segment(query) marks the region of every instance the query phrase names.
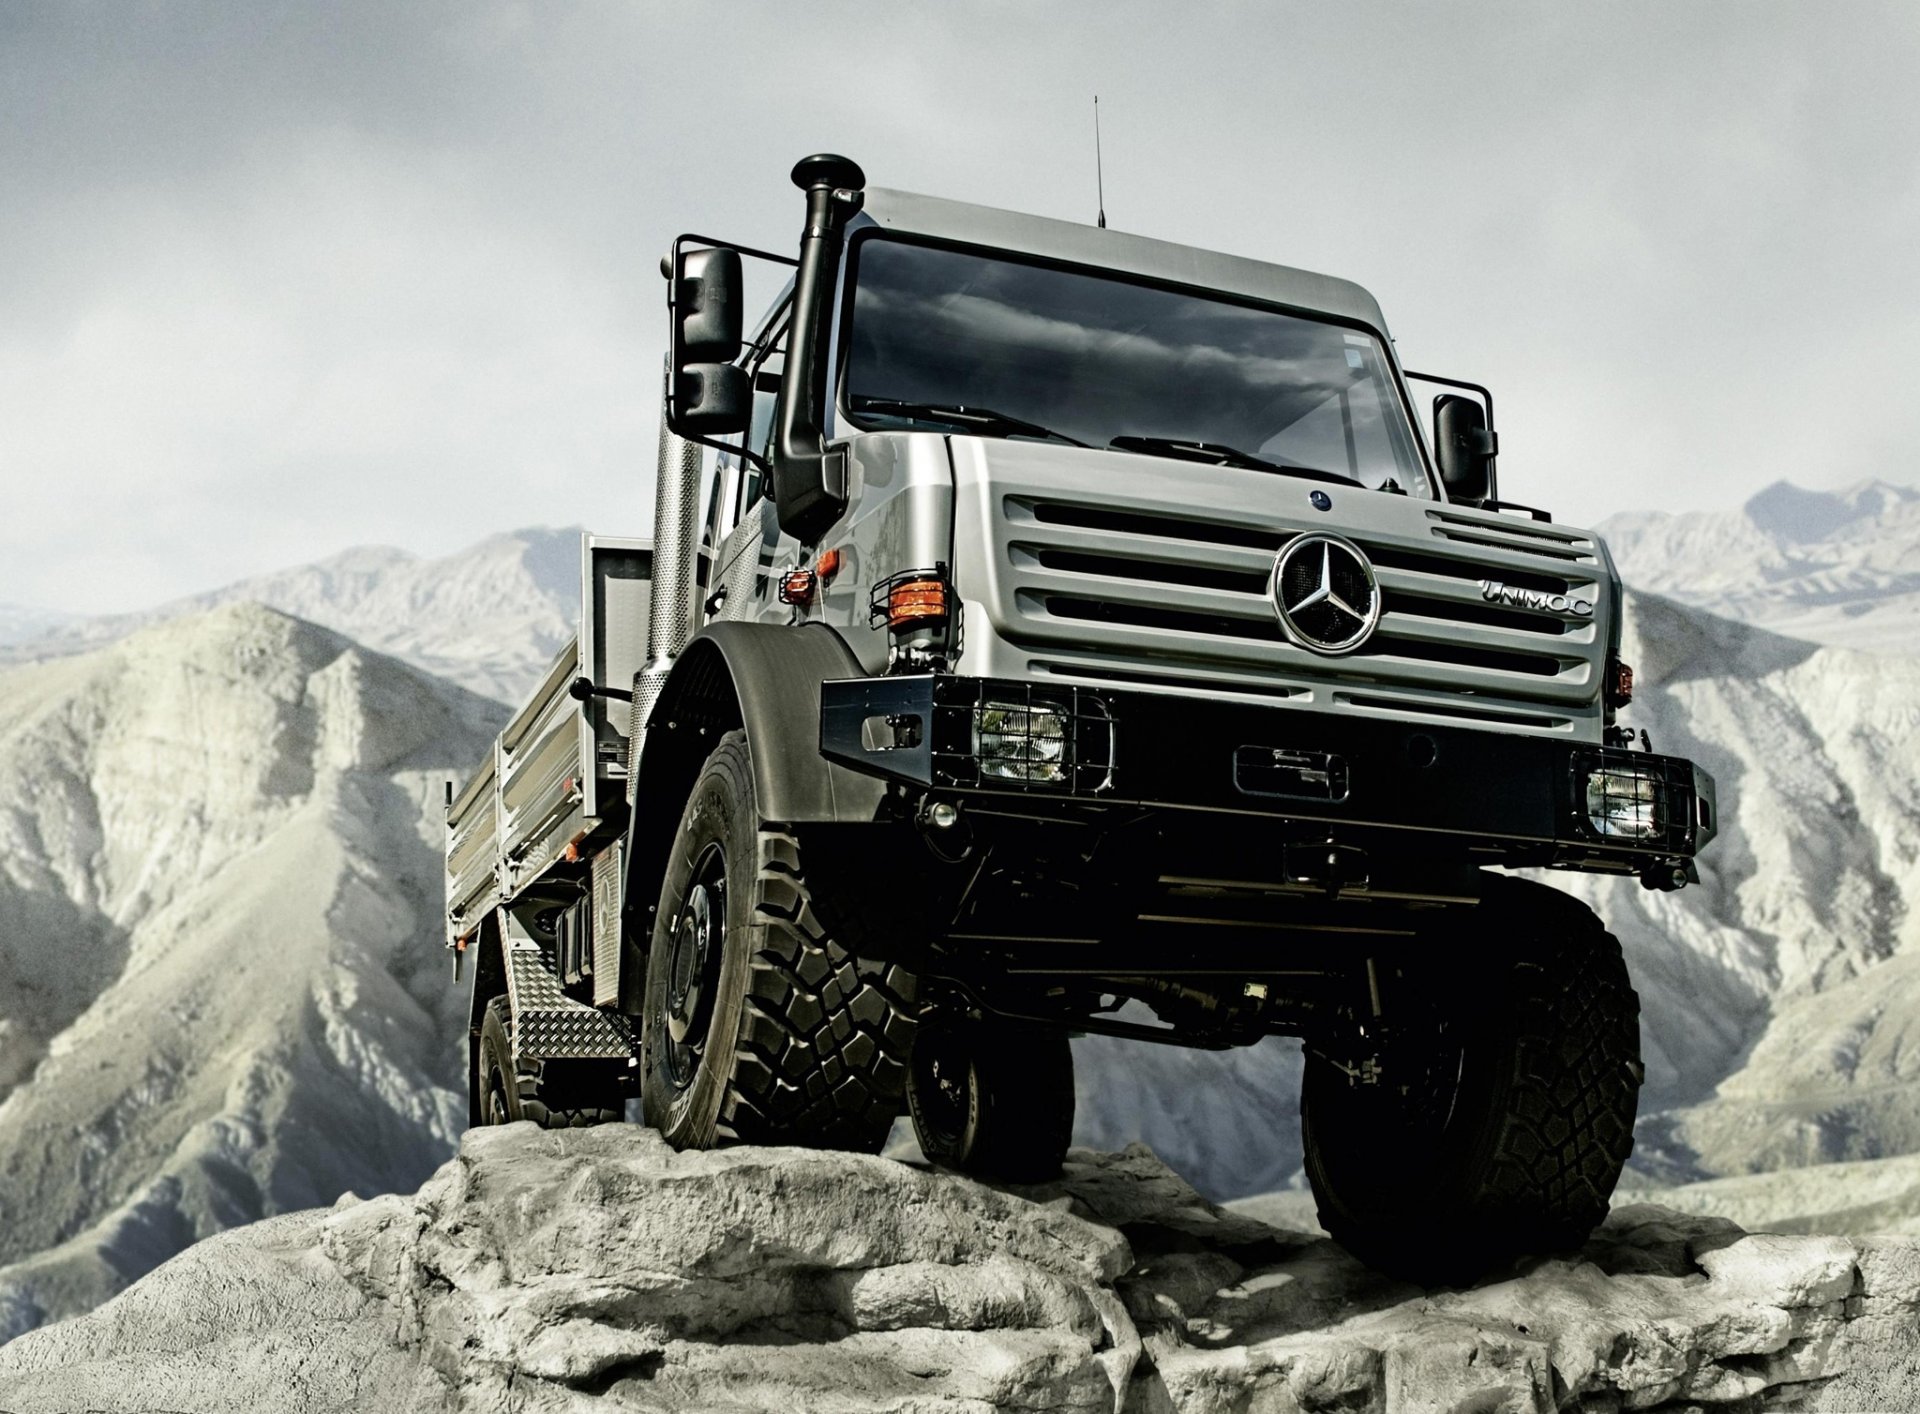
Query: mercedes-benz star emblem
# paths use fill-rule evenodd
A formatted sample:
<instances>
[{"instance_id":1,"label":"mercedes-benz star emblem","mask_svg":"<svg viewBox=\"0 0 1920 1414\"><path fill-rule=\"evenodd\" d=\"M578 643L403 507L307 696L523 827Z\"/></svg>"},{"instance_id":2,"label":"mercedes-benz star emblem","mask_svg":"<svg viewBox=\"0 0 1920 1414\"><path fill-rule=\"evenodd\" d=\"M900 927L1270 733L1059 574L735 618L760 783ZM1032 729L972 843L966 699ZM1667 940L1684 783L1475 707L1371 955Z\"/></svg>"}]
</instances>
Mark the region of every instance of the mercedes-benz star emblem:
<instances>
[{"instance_id":1,"label":"mercedes-benz star emblem","mask_svg":"<svg viewBox=\"0 0 1920 1414\"><path fill-rule=\"evenodd\" d=\"M1377 626L1381 609L1381 595L1371 563L1359 547L1339 536L1308 532L1292 539L1277 556L1271 582L1271 593L1281 625L1294 642L1314 652L1331 655L1350 652L1365 642Z\"/></svg>"}]
</instances>

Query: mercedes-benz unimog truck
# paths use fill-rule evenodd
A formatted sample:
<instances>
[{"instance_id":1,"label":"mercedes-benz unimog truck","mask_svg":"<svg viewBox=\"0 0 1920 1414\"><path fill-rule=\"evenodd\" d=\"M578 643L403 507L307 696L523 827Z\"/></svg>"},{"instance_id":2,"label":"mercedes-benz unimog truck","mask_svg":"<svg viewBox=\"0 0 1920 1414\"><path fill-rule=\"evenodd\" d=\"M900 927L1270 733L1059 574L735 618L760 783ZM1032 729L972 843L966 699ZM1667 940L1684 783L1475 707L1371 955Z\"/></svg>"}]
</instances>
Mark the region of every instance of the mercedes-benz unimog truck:
<instances>
[{"instance_id":1,"label":"mercedes-benz unimog truck","mask_svg":"<svg viewBox=\"0 0 1920 1414\"><path fill-rule=\"evenodd\" d=\"M1636 998L1615 940L1588 907L1515 869L1579 869L1679 889L1716 828L1713 781L1615 719L1630 698L1618 577L1600 538L1498 497L1491 395L1474 385L1404 372L1374 298L1345 280L1097 228L868 187L853 161L817 155L793 169L806 208L797 256L684 235L663 262L670 331L652 538L584 540L581 632L448 810L448 942L472 963L472 1122L584 1125L623 1118L629 1100L676 1147L742 1142L879 1149L904 1110L931 1162L1016 1184L1057 1174L1073 1123L1073 1034L1220 1049L1283 1034L1304 1041L1303 1150L1324 1225L1362 1259L1411 1276L1458 1277L1511 1255L1577 1244L1602 1215L1629 1151L1640 1079ZM757 320L743 318L743 259L775 263L784 291Z\"/></svg>"}]
</instances>

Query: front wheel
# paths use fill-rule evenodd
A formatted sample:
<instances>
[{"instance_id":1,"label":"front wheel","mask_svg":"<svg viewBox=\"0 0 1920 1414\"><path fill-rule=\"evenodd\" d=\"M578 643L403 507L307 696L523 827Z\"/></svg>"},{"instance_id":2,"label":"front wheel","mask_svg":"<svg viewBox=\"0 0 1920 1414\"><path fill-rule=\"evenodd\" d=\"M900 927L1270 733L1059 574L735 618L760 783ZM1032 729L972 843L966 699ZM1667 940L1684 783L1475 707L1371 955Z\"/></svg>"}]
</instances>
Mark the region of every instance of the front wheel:
<instances>
[{"instance_id":1,"label":"front wheel","mask_svg":"<svg viewBox=\"0 0 1920 1414\"><path fill-rule=\"evenodd\" d=\"M1371 1084L1309 1045L1301 1105L1305 1163L1324 1227L1356 1256L1379 1270L1428 1284L1463 1283L1524 1253L1566 1250L1581 1244L1603 1217L1631 1147L1640 1080L1638 1005L1617 941L1584 904L1531 880L1491 875L1468 929L1431 944L1437 956L1415 986L1403 987L1404 1009L1389 1009L1390 1038L1382 1047L1378 1079Z\"/></svg>"},{"instance_id":2,"label":"front wheel","mask_svg":"<svg viewBox=\"0 0 1920 1414\"><path fill-rule=\"evenodd\" d=\"M790 832L761 822L755 801L751 760L744 732L725 734L705 763L684 811L670 854L648 958L643 1019L643 1118L677 1148L707 1148L725 1139L878 1152L899 1113L915 1019L914 978L897 966L855 958L825 931L813 910L798 843Z\"/></svg>"}]
</instances>

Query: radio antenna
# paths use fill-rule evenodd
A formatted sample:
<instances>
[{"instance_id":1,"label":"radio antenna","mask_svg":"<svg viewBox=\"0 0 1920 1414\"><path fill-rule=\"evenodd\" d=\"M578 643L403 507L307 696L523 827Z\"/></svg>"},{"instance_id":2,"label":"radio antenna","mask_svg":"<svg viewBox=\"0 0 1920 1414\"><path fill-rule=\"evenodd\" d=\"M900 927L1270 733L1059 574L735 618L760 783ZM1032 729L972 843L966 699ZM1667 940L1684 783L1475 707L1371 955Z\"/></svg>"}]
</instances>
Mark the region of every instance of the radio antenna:
<instances>
[{"instance_id":1,"label":"radio antenna","mask_svg":"<svg viewBox=\"0 0 1920 1414\"><path fill-rule=\"evenodd\" d=\"M1093 100L1096 143L1096 173L1098 197L1098 228L1105 229L1107 224L1104 209L1103 169L1100 140L1100 130L1097 93Z\"/></svg>"}]
</instances>

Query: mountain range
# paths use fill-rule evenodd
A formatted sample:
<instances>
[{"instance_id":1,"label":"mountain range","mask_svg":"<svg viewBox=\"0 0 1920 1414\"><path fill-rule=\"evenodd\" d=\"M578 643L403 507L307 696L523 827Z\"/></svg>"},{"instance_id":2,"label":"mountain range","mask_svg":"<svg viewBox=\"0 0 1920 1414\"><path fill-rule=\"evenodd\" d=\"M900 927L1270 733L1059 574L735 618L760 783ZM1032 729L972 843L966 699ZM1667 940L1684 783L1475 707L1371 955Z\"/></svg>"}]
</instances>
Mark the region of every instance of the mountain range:
<instances>
[{"instance_id":1,"label":"mountain range","mask_svg":"<svg viewBox=\"0 0 1920 1414\"><path fill-rule=\"evenodd\" d=\"M201 1236L270 1214L413 1185L446 1158L464 1121L464 1013L439 947L441 783L483 752L506 714L501 706L323 629L254 604L236 603L148 628L93 652L0 670L0 1340L94 1304Z\"/></svg>"},{"instance_id":2,"label":"mountain range","mask_svg":"<svg viewBox=\"0 0 1920 1414\"><path fill-rule=\"evenodd\" d=\"M0 607L0 663L44 660L101 647L143 627L234 603L257 603L339 632L369 647L500 701L518 704L574 631L580 596L580 530L533 528L492 536L449 556L426 558L387 545L354 548L314 563L254 577L138 613L80 617L10 606Z\"/></svg>"},{"instance_id":3,"label":"mountain range","mask_svg":"<svg viewBox=\"0 0 1920 1414\"><path fill-rule=\"evenodd\" d=\"M1812 491L1782 481L1763 489L1736 510L1686 513L1634 512L1613 516L1600 525L1627 583L1725 616L1819 643L1900 655L1920 650L1920 489L1868 480L1840 491Z\"/></svg>"}]
</instances>

